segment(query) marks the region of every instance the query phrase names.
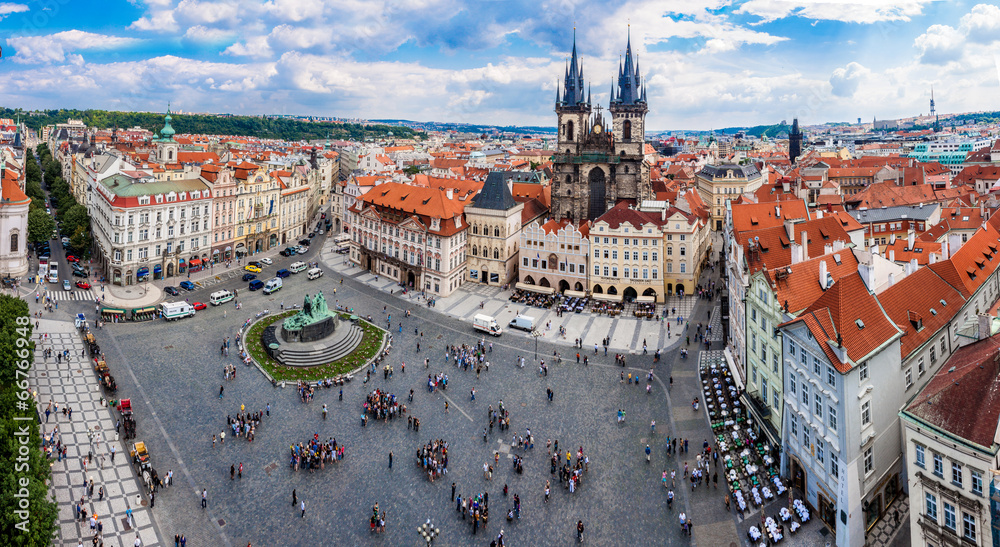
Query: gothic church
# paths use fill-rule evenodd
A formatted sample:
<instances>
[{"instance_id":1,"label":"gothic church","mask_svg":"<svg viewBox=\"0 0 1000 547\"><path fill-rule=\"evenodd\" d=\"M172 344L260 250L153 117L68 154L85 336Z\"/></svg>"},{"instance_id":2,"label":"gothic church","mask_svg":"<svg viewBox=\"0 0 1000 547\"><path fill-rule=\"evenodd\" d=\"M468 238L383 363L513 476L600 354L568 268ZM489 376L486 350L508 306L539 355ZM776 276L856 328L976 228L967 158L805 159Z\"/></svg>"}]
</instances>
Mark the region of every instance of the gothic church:
<instances>
[{"instance_id":1,"label":"gothic church","mask_svg":"<svg viewBox=\"0 0 1000 547\"><path fill-rule=\"evenodd\" d=\"M644 160L644 122L647 111L646 90L639 74L638 64L633 58L629 35L624 62L620 63L617 84L612 80L610 105L611 125L607 126L601 106L592 107L590 88L585 89L582 63L578 59L575 35L572 56L566 71L561 96L557 87L555 108L558 118L557 149L553 157L552 217L558 219L567 218L575 223L586 220L595 220L620 201L638 202L653 198L650 183L650 165Z\"/></svg>"}]
</instances>

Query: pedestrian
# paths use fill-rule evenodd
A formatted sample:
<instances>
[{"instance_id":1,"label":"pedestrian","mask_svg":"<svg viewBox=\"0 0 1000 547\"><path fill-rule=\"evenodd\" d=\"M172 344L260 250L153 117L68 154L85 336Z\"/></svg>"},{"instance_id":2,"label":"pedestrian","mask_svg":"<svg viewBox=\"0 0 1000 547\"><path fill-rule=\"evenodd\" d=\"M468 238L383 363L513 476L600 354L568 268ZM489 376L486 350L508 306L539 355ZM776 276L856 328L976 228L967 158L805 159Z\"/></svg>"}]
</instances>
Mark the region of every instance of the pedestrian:
<instances>
[{"instance_id":1,"label":"pedestrian","mask_svg":"<svg viewBox=\"0 0 1000 547\"><path fill-rule=\"evenodd\" d=\"M300 505L301 513L300 518L304 518L305 512L305 504L303 499L301 502L300 500Z\"/></svg>"},{"instance_id":2,"label":"pedestrian","mask_svg":"<svg viewBox=\"0 0 1000 547\"><path fill-rule=\"evenodd\" d=\"M201 506L204 510L207 506L207 490L203 489L202 493Z\"/></svg>"},{"instance_id":3,"label":"pedestrian","mask_svg":"<svg viewBox=\"0 0 1000 547\"><path fill-rule=\"evenodd\" d=\"M455 498L456 488L456 484L454 481L451 486L451 498L449 499L453 499Z\"/></svg>"},{"instance_id":4,"label":"pedestrian","mask_svg":"<svg viewBox=\"0 0 1000 547\"><path fill-rule=\"evenodd\" d=\"M389 453L389 467L391 470L392 466L393 460L393 454L391 450Z\"/></svg>"},{"instance_id":5,"label":"pedestrian","mask_svg":"<svg viewBox=\"0 0 1000 547\"><path fill-rule=\"evenodd\" d=\"M235 464L231 465L230 476L231 474L231 480L234 480L236 471Z\"/></svg>"},{"instance_id":6,"label":"pedestrian","mask_svg":"<svg viewBox=\"0 0 1000 547\"><path fill-rule=\"evenodd\" d=\"M223 396L224 389L224 385L220 385L219 398L221 399Z\"/></svg>"},{"instance_id":7,"label":"pedestrian","mask_svg":"<svg viewBox=\"0 0 1000 547\"><path fill-rule=\"evenodd\" d=\"M242 478L243 463L241 461L238 468L238 478Z\"/></svg>"},{"instance_id":8,"label":"pedestrian","mask_svg":"<svg viewBox=\"0 0 1000 547\"><path fill-rule=\"evenodd\" d=\"M269 416L270 410L270 405L271 404L267 403L266 408L266 415Z\"/></svg>"},{"instance_id":9,"label":"pedestrian","mask_svg":"<svg viewBox=\"0 0 1000 547\"><path fill-rule=\"evenodd\" d=\"M544 492L544 503L546 503L549 501L550 487L550 481L546 480Z\"/></svg>"},{"instance_id":10,"label":"pedestrian","mask_svg":"<svg viewBox=\"0 0 1000 547\"><path fill-rule=\"evenodd\" d=\"M297 490L293 489L293 497L292 506L295 506L297 503L297 496L296 491Z\"/></svg>"}]
</instances>

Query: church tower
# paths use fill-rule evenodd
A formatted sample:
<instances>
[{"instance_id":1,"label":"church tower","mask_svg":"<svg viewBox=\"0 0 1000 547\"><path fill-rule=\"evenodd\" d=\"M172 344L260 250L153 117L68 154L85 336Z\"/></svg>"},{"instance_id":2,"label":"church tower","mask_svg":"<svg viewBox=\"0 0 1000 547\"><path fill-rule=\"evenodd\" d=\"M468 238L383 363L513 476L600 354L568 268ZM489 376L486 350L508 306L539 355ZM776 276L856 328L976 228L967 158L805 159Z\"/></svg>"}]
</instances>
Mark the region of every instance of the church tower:
<instances>
[{"instance_id":1,"label":"church tower","mask_svg":"<svg viewBox=\"0 0 1000 547\"><path fill-rule=\"evenodd\" d=\"M576 222L596 219L622 199L636 204L652 197L649 175L650 165L645 161L644 120L647 110L645 89L631 50L630 37L627 46L627 58L619 70L617 89L613 80L610 106L611 124L607 127L601 106L593 108L589 88L585 89L582 66L578 57L574 30L572 57L566 70L561 94L557 89L555 109L558 120L557 148L553 156L553 172L551 217Z\"/></svg>"},{"instance_id":2,"label":"church tower","mask_svg":"<svg viewBox=\"0 0 1000 547\"><path fill-rule=\"evenodd\" d=\"M799 126L798 118L794 118L792 128L789 134L789 144L788 155L790 163L794 165L796 158L801 155L802 135Z\"/></svg>"},{"instance_id":3,"label":"church tower","mask_svg":"<svg viewBox=\"0 0 1000 547\"><path fill-rule=\"evenodd\" d=\"M585 96L583 70L582 63L578 58L575 33L574 29L574 39L571 59L565 73L561 98L557 87L557 91L555 109L557 113L559 133L557 141L559 151L565 153L579 153L586 122L591 112L590 95Z\"/></svg>"}]
</instances>

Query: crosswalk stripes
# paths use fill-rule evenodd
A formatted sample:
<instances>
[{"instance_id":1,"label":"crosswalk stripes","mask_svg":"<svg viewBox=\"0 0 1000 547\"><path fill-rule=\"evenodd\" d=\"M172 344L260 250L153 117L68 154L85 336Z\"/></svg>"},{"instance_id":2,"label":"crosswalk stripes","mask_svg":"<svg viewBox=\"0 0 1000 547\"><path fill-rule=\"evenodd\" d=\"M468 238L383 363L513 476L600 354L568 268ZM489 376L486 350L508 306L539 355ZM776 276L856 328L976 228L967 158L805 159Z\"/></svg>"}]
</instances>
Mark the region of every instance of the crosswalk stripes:
<instances>
[{"instance_id":1,"label":"crosswalk stripes","mask_svg":"<svg viewBox=\"0 0 1000 547\"><path fill-rule=\"evenodd\" d=\"M43 295L39 293L43 297L47 295L53 300L60 301L68 301L72 300L83 301L93 301L95 296L92 290L87 290L75 289L72 291L65 291L61 289L55 290L51 290L47 293ZM27 297L29 299L34 298L33 294Z\"/></svg>"}]
</instances>

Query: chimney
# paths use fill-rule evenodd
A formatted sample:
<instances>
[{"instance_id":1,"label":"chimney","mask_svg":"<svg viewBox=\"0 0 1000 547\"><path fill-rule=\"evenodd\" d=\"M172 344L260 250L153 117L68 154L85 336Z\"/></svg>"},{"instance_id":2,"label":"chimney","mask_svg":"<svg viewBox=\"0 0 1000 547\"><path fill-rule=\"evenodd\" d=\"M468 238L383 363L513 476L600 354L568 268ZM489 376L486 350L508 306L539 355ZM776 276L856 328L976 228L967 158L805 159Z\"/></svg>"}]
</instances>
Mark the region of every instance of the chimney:
<instances>
[{"instance_id":1,"label":"chimney","mask_svg":"<svg viewBox=\"0 0 1000 547\"><path fill-rule=\"evenodd\" d=\"M776 218L781 218L781 210L780 206L776 206L775 209L775 214Z\"/></svg>"},{"instance_id":2,"label":"chimney","mask_svg":"<svg viewBox=\"0 0 1000 547\"><path fill-rule=\"evenodd\" d=\"M447 188L446 191L446 198L450 200L453 199L454 194L452 188Z\"/></svg>"},{"instance_id":3,"label":"chimney","mask_svg":"<svg viewBox=\"0 0 1000 547\"><path fill-rule=\"evenodd\" d=\"M890 235L889 243L890 245L894 245L895 241L895 233L894 233Z\"/></svg>"},{"instance_id":4,"label":"chimney","mask_svg":"<svg viewBox=\"0 0 1000 547\"><path fill-rule=\"evenodd\" d=\"M985 314L981 314L977 316L978 336L978 340L982 340L990 336L992 319L991 316Z\"/></svg>"},{"instance_id":5,"label":"chimney","mask_svg":"<svg viewBox=\"0 0 1000 547\"><path fill-rule=\"evenodd\" d=\"M894 275L893 273L889 273L888 278L888 283L887 287L891 287L894 283L895 282Z\"/></svg>"},{"instance_id":6,"label":"chimney","mask_svg":"<svg viewBox=\"0 0 1000 547\"><path fill-rule=\"evenodd\" d=\"M916 272L919 267L917 258L912 258L909 262L910 265L912 269L911 272Z\"/></svg>"},{"instance_id":7,"label":"chimney","mask_svg":"<svg viewBox=\"0 0 1000 547\"><path fill-rule=\"evenodd\" d=\"M667 209L666 207L665 207L661 209L661 222L665 222Z\"/></svg>"},{"instance_id":8,"label":"chimney","mask_svg":"<svg viewBox=\"0 0 1000 547\"><path fill-rule=\"evenodd\" d=\"M802 246L798 243L793 241L790 245L791 255L791 262L793 265L800 262L802 253L800 247Z\"/></svg>"},{"instance_id":9,"label":"chimney","mask_svg":"<svg viewBox=\"0 0 1000 547\"><path fill-rule=\"evenodd\" d=\"M833 243L833 250L834 252L838 252L844 249L845 245L843 241L841 240L835 240Z\"/></svg>"},{"instance_id":10,"label":"chimney","mask_svg":"<svg viewBox=\"0 0 1000 547\"><path fill-rule=\"evenodd\" d=\"M949 247L948 240L946 237L941 243L941 255L940 260L947 260L949 257Z\"/></svg>"},{"instance_id":11,"label":"chimney","mask_svg":"<svg viewBox=\"0 0 1000 547\"><path fill-rule=\"evenodd\" d=\"M862 263L859 263L858 270L868 290L874 292L875 276L874 266Z\"/></svg>"},{"instance_id":12,"label":"chimney","mask_svg":"<svg viewBox=\"0 0 1000 547\"><path fill-rule=\"evenodd\" d=\"M816 210L815 212L817 220L818 219L822 219L823 217L823 211L821 210Z\"/></svg>"},{"instance_id":13,"label":"chimney","mask_svg":"<svg viewBox=\"0 0 1000 547\"><path fill-rule=\"evenodd\" d=\"M912 251L914 247L915 241L915 232L911 227L908 231L907 239L907 249Z\"/></svg>"},{"instance_id":14,"label":"chimney","mask_svg":"<svg viewBox=\"0 0 1000 547\"><path fill-rule=\"evenodd\" d=\"M788 237L791 242L795 242L794 231L794 223L790 220L785 220L784 223L785 230Z\"/></svg>"},{"instance_id":15,"label":"chimney","mask_svg":"<svg viewBox=\"0 0 1000 547\"><path fill-rule=\"evenodd\" d=\"M808 245L808 235L806 231L802 231L801 234L802 258L801 259L802 262L809 260Z\"/></svg>"},{"instance_id":16,"label":"chimney","mask_svg":"<svg viewBox=\"0 0 1000 547\"><path fill-rule=\"evenodd\" d=\"M890 249L889 252L889 257L888 257L890 262L895 262L895 253L894 249Z\"/></svg>"},{"instance_id":17,"label":"chimney","mask_svg":"<svg viewBox=\"0 0 1000 547\"><path fill-rule=\"evenodd\" d=\"M949 247L950 253L954 254L956 252L962 247L962 243L960 234L954 233L949 233L948 235Z\"/></svg>"},{"instance_id":18,"label":"chimney","mask_svg":"<svg viewBox=\"0 0 1000 547\"><path fill-rule=\"evenodd\" d=\"M824 255L828 255L832 253L833 251L833 245L828 243L824 245Z\"/></svg>"},{"instance_id":19,"label":"chimney","mask_svg":"<svg viewBox=\"0 0 1000 547\"><path fill-rule=\"evenodd\" d=\"M825 260L821 260L819 263L819 280L821 288L825 291L828 287L827 280L827 265Z\"/></svg>"},{"instance_id":20,"label":"chimney","mask_svg":"<svg viewBox=\"0 0 1000 547\"><path fill-rule=\"evenodd\" d=\"M938 260L938 253L930 253L929 256L929 264L935 264Z\"/></svg>"}]
</instances>

